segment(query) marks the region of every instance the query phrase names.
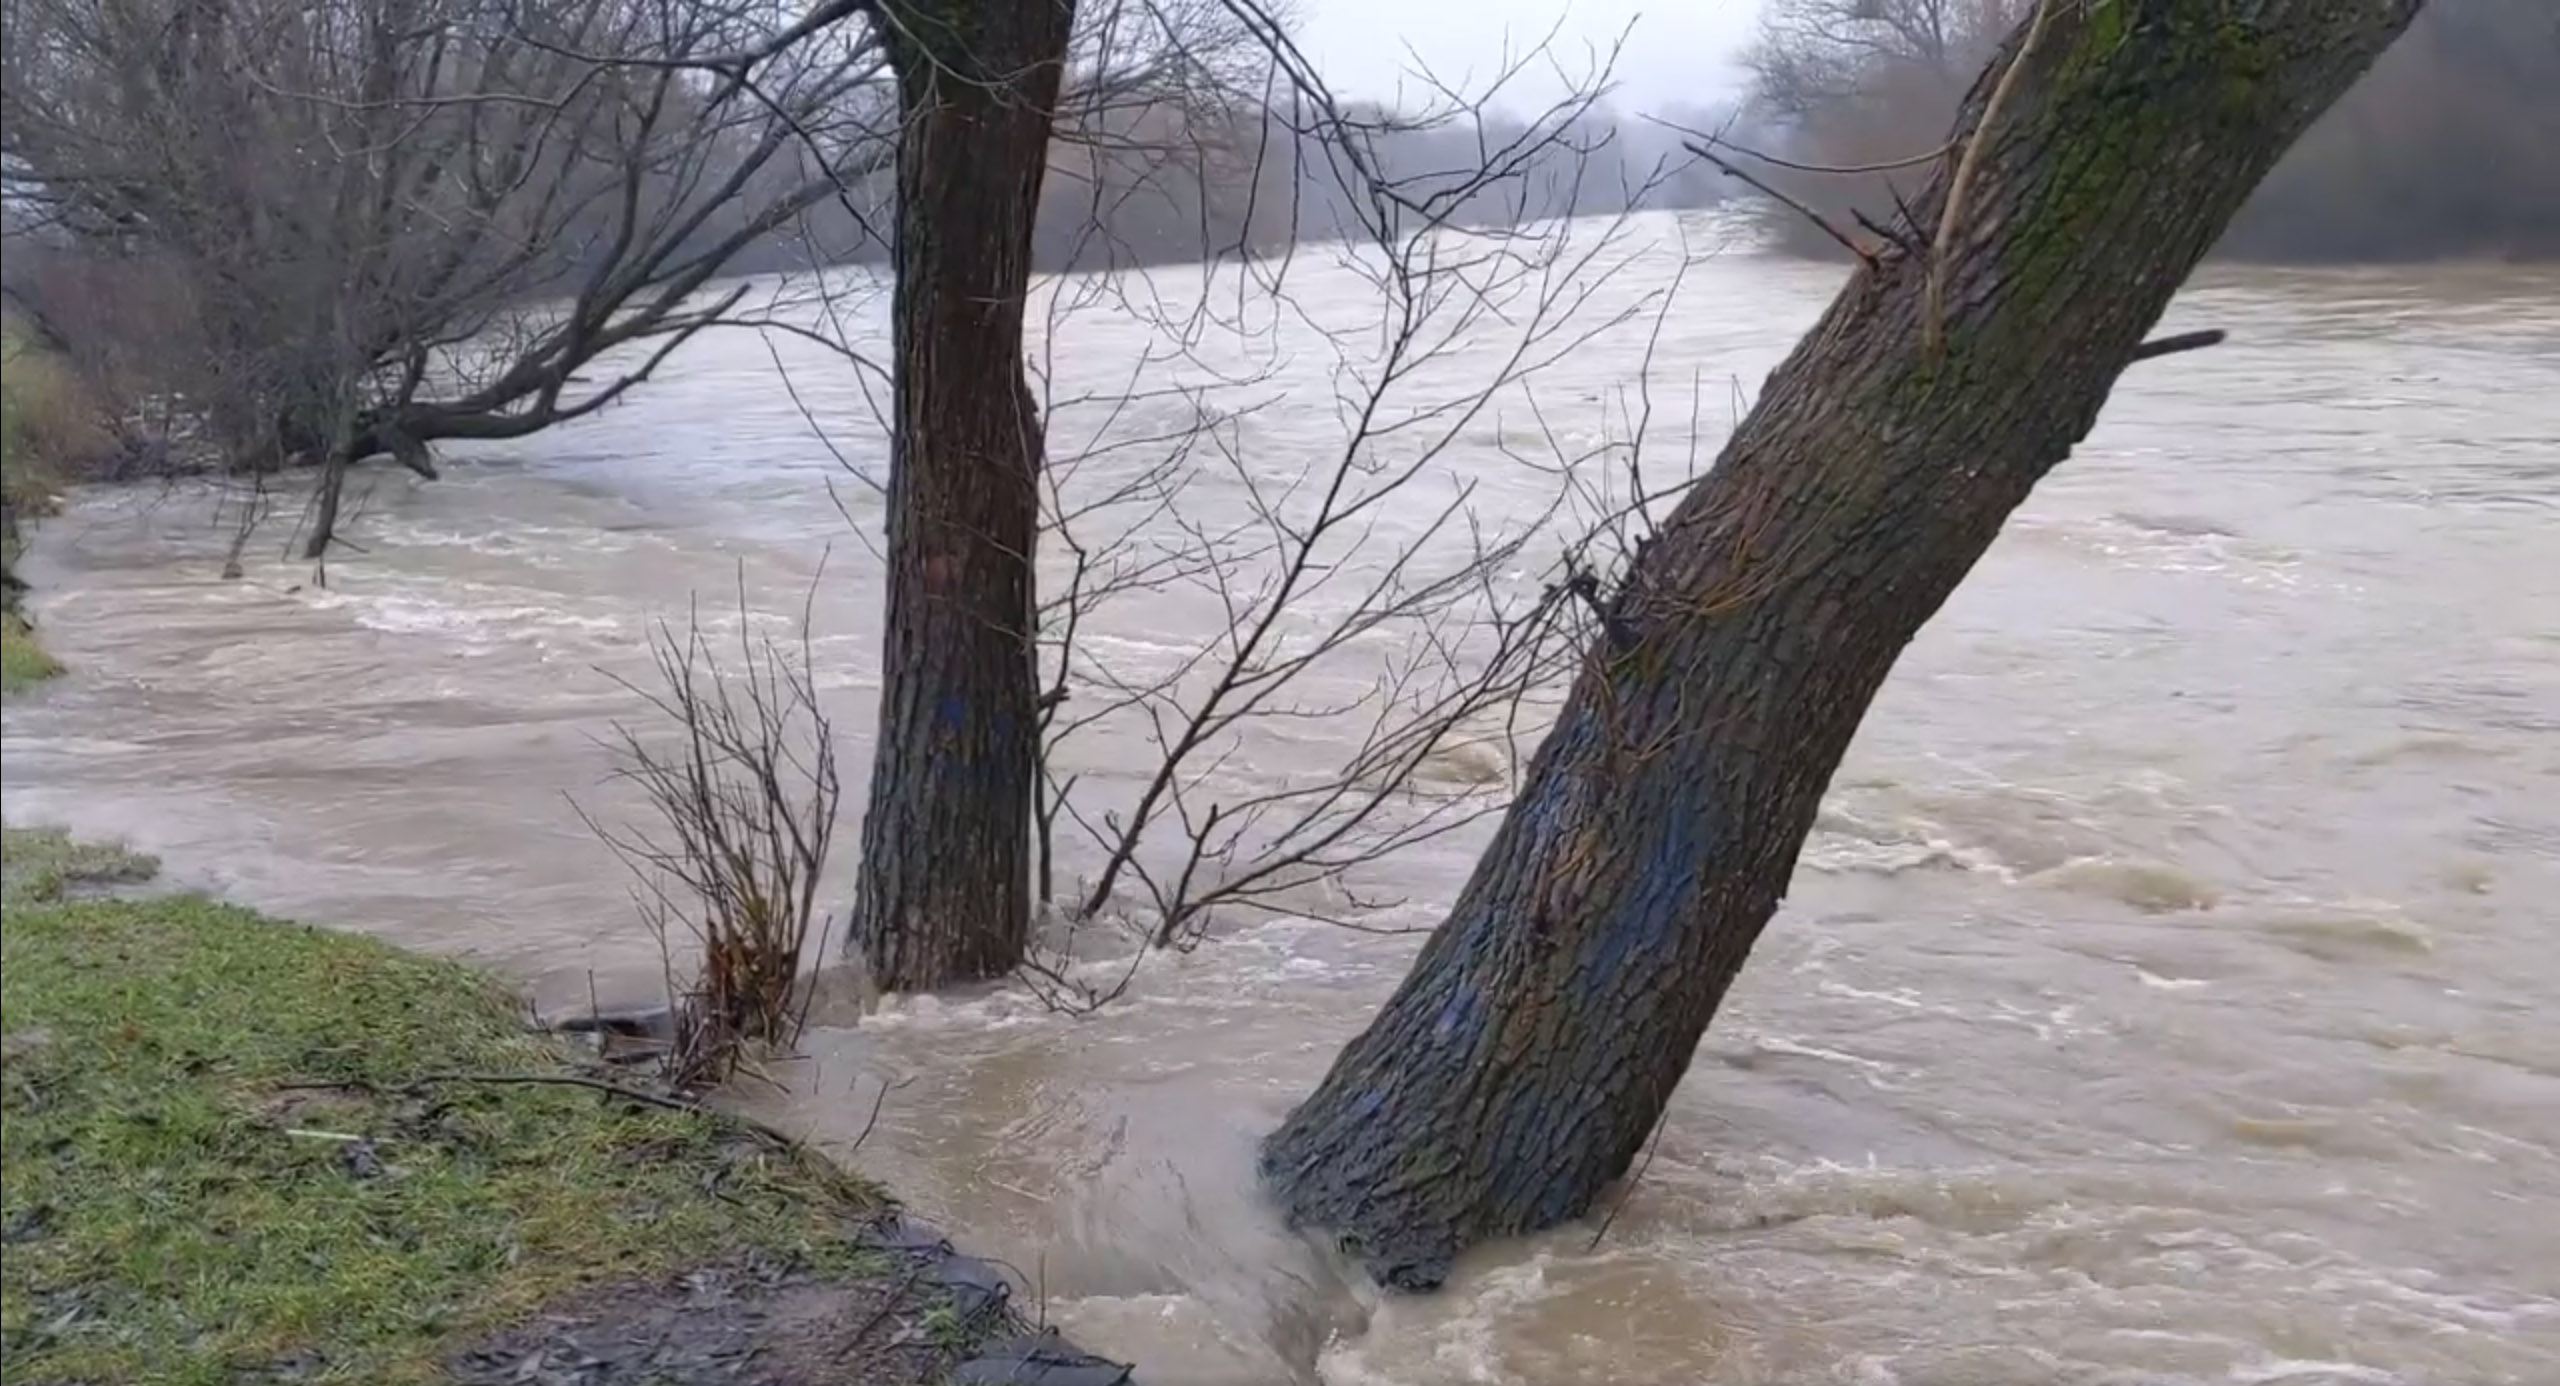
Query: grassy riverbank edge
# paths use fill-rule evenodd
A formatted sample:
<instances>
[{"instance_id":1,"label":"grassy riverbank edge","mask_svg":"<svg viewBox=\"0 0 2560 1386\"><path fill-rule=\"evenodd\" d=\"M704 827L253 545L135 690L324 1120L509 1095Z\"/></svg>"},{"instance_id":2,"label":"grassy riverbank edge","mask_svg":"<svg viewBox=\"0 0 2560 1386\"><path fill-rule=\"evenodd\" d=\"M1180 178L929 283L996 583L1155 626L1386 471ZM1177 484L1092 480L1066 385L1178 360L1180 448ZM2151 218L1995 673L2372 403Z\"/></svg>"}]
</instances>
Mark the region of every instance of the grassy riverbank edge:
<instances>
[{"instance_id":1,"label":"grassy riverbank edge","mask_svg":"<svg viewBox=\"0 0 2560 1386\"><path fill-rule=\"evenodd\" d=\"M473 969L192 896L97 895L147 878L149 859L11 828L0 862L0 1344L13 1383L468 1382L575 1380L600 1386L737 1381L843 1386L1014 1379L979 1371L1064 1345L1022 1337L999 1280L898 1215L883 1192L769 1133L604 1078L528 1026L515 997Z\"/></svg>"},{"instance_id":2,"label":"grassy riverbank edge","mask_svg":"<svg viewBox=\"0 0 2560 1386\"><path fill-rule=\"evenodd\" d=\"M19 694L63 672L63 666L42 648L30 627L15 610L0 612L0 695Z\"/></svg>"},{"instance_id":3,"label":"grassy riverbank edge","mask_svg":"<svg viewBox=\"0 0 2560 1386\"><path fill-rule=\"evenodd\" d=\"M42 456L47 438L75 430L87 412L77 388L59 362L37 345L12 314L0 313L0 574L5 574L6 590L0 593L0 695L20 693L63 672L63 666L42 648L20 606L20 587L15 571L22 539L20 529L51 510L59 498L60 485Z\"/></svg>"}]
</instances>

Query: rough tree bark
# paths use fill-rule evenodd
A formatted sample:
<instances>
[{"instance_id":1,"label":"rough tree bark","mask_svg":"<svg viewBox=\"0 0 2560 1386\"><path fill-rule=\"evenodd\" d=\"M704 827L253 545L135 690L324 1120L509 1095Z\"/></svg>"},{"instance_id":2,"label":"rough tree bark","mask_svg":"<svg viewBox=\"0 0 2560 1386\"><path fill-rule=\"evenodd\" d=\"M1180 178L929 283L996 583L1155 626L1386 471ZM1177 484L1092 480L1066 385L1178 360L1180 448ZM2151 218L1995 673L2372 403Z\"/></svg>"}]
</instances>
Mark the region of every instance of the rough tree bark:
<instances>
[{"instance_id":1,"label":"rough tree bark","mask_svg":"<svg viewBox=\"0 0 2560 1386\"><path fill-rule=\"evenodd\" d=\"M1606 628L1486 856L1400 989L1263 1149L1263 1174L1296 1223L1329 1230L1385 1286L1430 1289L1469 1243L1551 1227L1584 1214L1640 1153L1730 982L1783 896L1827 782L1898 654L1988 548L2008 515L2085 434L2172 295L2285 147L2404 29L2422 0L2047 0L2041 35L2012 34L1957 116L1958 143L1981 141L1969 176L1943 169L1914 209L1914 227L1946 226L1942 323L1926 324L1932 249L1915 234L1875 247L1813 330L1775 371L1714 470L1682 501L1611 601ZM1984 127L2003 70L2024 50L2016 80ZM1950 181L1966 185L1955 217L1944 217Z\"/></svg>"},{"instance_id":2,"label":"rough tree bark","mask_svg":"<svg viewBox=\"0 0 2560 1386\"><path fill-rule=\"evenodd\" d=\"M345 481L350 464L345 448L333 447L327 455L320 484L315 494L310 526L302 552L303 560L315 562L323 558L333 542L338 524Z\"/></svg>"},{"instance_id":3,"label":"rough tree bark","mask_svg":"<svg viewBox=\"0 0 2560 1386\"><path fill-rule=\"evenodd\" d=\"M324 558L336 535L347 476L354 459L354 406L345 403L332 411L334 416L327 438L320 444L323 469L320 485L315 495L309 529L302 556L306 561L317 562Z\"/></svg>"},{"instance_id":4,"label":"rough tree bark","mask_svg":"<svg viewBox=\"0 0 2560 1386\"><path fill-rule=\"evenodd\" d=\"M1033 229L1073 15L1072 0L907 0L878 6L902 103L893 304L895 431L888 500L886 626L880 718L851 940L881 990L921 990L1004 975L1020 961L1028 938L1031 805L1036 764L1035 552L1042 432L1024 370L1024 322Z\"/></svg>"}]
</instances>

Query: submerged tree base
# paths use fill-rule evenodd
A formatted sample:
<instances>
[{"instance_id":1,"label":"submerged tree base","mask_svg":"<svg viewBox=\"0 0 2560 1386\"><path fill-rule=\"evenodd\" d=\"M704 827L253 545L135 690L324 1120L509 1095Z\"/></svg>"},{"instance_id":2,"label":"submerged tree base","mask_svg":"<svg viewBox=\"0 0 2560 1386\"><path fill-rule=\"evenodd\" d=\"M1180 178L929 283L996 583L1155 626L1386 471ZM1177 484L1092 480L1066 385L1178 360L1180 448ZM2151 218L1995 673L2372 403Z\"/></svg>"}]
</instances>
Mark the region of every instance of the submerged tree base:
<instances>
[{"instance_id":1,"label":"submerged tree base","mask_svg":"<svg viewBox=\"0 0 2560 1386\"><path fill-rule=\"evenodd\" d=\"M1714 893L1724 913L1707 926L1678 910L1695 880L1712 875L1736 829L1677 796L1681 784L1715 779L1713 762L1674 752L1637 771L1601 756L1601 719L1569 711L1541 747L1528 791L1504 823L1476 876L1373 1024L1346 1048L1316 1092L1264 1143L1261 1174L1294 1225L1327 1229L1382 1287L1412 1291L1438 1288L1459 1252L1483 1241L1547 1230L1581 1217L1636 1162L1752 937L1777 904L1766 875ZM1579 863L1582 903L1568 911L1552 862ZM1629 788L1649 810L1640 830L1614 796Z\"/></svg>"},{"instance_id":2,"label":"submerged tree base","mask_svg":"<svg viewBox=\"0 0 2560 1386\"><path fill-rule=\"evenodd\" d=\"M1784 896L1827 786L1897 658L1985 554L2010 514L2089 431L2126 367L2215 341L2211 332L2145 341L2174 294L2284 148L2405 28L2421 0L2271 0L2238 9L2209 0L2040 1L1970 91L1947 146L1958 156L1871 246L1827 225L1863 262L1820 321L1774 372L1716 462L1644 544L1602 606L1602 630L1492 843L1402 986L1265 1147L1264 1175L1295 1221L1329 1229L1389 1288L1436 1287L1466 1245L1555 1226L1585 1214L1639 1156L1726 991Z\"/></svg>"}]
</instances>

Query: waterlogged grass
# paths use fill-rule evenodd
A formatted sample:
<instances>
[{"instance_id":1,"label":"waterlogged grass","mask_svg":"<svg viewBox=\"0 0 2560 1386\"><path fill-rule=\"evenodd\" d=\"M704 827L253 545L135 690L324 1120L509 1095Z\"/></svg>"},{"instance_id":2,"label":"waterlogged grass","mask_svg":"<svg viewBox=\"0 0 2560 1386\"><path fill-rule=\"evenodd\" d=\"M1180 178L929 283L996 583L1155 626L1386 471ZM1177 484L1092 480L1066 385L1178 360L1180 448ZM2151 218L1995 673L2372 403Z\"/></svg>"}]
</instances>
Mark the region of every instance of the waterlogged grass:
<instances>
[{"instance_id":1,"label":"waterlogged grass","mask_svg":"<svg viewBox=\"0 0 2560 1386\"><path fill-rule=\"evenodd\" d=\"M59 489L58 468L103 445L107 439L96 395L64 358L40 345L14 316L0 312L0 491L21 512L41 513L52 504Z\"/></svg>"},{"instance_id":2,"label":"waterlogged grass","mask_svg":"<svg viewBox=\"0 0 2560 1386\"><path fill-rule=\"evenodd\" d=\"M97 445L98 429L90 397L59 358L38 348L14 318L0 313L0 569L14 575L20 542L19 526L52 511L61 495L54 454ZM16 693L62 672L62 666L45 652L16 608L18 593L13 575L5 592L0 594L0 694Z\"/></svg>"},{"instance_id":3,"label":"waterlogged grass","mask_svg":"<svg viewBox=\"0 0 2560 1386\"><path fill-rule=\"evenodd\" d=\"M14 612L0 613L0 694L16 694L63 672L63 666L41 647L28 627Z\"/></svg>"},{"instance_id":4,"label":"waterlogged grass","mask_svg":"<svg viewBox=\"0 0 2560 1386\"><path fill-rule=\"evenodd\" d=\"M13 830L0 845L0 1114L0 1347L9 1380L35 1383L428 1382L458 1345L579 1289L754 1250L849 1272L860 1268L846 1233L875 1196L854 1180L697 1114L648 1108L579 1087L420 1080L431 1074L567 1074L563 1055L526 1031L510 998L465 968L191 897L80 899L81 889L147 877L149 859Z\"/></svg>"},{"instance_id":5,"label":"waterlogged grass","mask_svg":"<svg viewBox=\"0 0 2560 1386\"><path fill-rule=\"evenodd\" d=\"M48 455L77 440L86 442L93 428L76 381L59 359L35 345L14 317L0 313L0 497L19 518L45 513L54 503L60 490Z\"/></svg>"},{"instance_id":6,"label":"waterlogged grass","mask_svg":"<svg viewBox=\"0 0 2560 1386\"><path fill-rule=\"evenodd\" d=\"M76 889L97 889L146 883L158 875L158 860L119 845L78 842L59 829L8 829L0 832L0 897L13 904L56 904Z\"/></svg>"}]
</instances>

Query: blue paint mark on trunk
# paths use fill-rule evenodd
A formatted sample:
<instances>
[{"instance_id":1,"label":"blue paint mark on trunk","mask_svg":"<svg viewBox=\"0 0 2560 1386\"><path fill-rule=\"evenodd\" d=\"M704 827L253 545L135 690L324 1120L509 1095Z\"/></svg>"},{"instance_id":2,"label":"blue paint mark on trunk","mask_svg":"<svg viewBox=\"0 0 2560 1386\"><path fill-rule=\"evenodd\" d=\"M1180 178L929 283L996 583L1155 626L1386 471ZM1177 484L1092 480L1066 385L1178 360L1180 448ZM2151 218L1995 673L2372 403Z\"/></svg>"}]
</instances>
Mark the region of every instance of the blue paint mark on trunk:
<instances>
[{"instance_id":1,"label":"blue paint mark on trunk","mask_svg":"<svg viewBox=\"0 0 2560 1386\"><path fill-rule=\"evenodd\" d=\"M1459 1048L1469 1048L1482 1024L1483 1008L1482 992L1474 984L1461 980L1455 983L1434 1024L1434 1038L1445 1045L1463 1030L1468 1043Z\"/></svg>"},{"instance_id":2,"label":"blue paint mark on trunk","mask_svg":"<svg viewBox=\"0 0 2560 1386\"><path fill-rule=\"evenodd\" d=\"M1624 882L1606 914L1593 922L1585 938L1583 974L1599 987L1612 988L1631 968L1660 966L1683 908L1693 897L1712 850L1704 829L1706 810L1697 786L1706 777L1698 767L1663 767L1650 773L1638 792L1645 811L1628 827L1650 839L1639 846L1632 878Z\"/></svg>"}]
</instances>

